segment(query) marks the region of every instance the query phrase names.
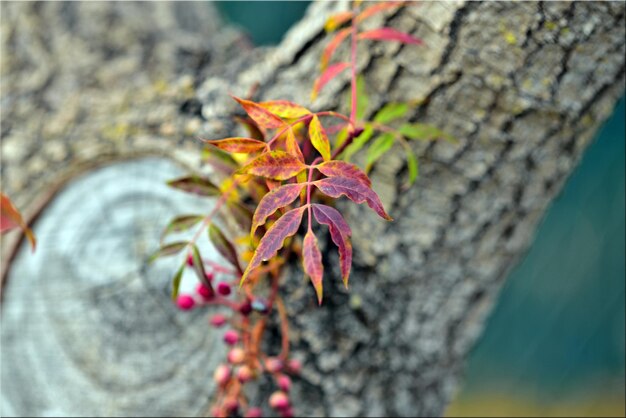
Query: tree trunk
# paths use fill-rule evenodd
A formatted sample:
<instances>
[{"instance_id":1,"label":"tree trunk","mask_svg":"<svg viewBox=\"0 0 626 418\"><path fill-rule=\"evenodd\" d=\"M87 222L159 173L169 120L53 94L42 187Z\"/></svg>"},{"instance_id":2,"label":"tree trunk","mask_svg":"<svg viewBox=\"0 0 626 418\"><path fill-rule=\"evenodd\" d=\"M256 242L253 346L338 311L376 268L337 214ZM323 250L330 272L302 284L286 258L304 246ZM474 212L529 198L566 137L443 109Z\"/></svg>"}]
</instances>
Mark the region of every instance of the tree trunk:
<instances>
[{"instance_id":1,"label":"tree trunk","mask_svg":"<svg viewBox=\"0 0 626 418\"><path fill-rule=\"evenodd\" d=\"M624 90L625 33L624 2L452 2L422 2L372 21L374 27L385 23L425 39L425 47L379 44L359 47L359 68L364 72L370 98L369 116L389 101L418 101L410 120L431 123L456 137L458 142L412 142L420 163L419 180L408 191L400 187L407 168L401 150L386 155L373 172L373 184L395 221L388 224L363 207L343 205L353 230L354 262L350 293L342 289L337 271L327 280L323 308L315 306L313 294L295 269L284 285L291 321L293 349L306 365L294 388L294 402L301 416L441 416L454 391L466 356L479 334L505 277L530 244L538 222ZM2 3L2 188L33 219L67 181L105 162L148 155L164 156L201 171L197 136L220 139L235 132L231 116L239 111L227 93L244 96L256 85L255 99L289 99L305 105L325 41L323 25L328 12L347 8L345 1L312 4L305 18L291 30L278 48L252 49L237 30L220 25L211 6L199 3ZM16 243L3 238L2 415L204 415L212 392L210 374L224 355L216 331L207 328L203 314L179 314L168 304L167 281L172 271L154 270L137 261L127 281L108 271L95 242L104 235L120 243L114 259L140 257L119 237L138 238L126 227L190 208L172 204L170 194L151 187L130 186L133 173L143 179L153 176L129 163L120 172L68 186L81 196L103 196L104 211L123 214L124 186L146 195L146 216L134 206L136 217L107 220L85 202L72 200L48 206L38 222L52 242L40 241L35 267L29 267L28 251L22 248L14 259ZM332 81L314 106L320 109L342 108L349 79ZM149 160L158 182L177 171L163 161ZM76 239L66 248L57 248L53 231ZM168 211L147 208L159 201ZM83 211L64 218L74 205ZM122 188L106 192L106 181Z\"/></svg>"}]
</instances>

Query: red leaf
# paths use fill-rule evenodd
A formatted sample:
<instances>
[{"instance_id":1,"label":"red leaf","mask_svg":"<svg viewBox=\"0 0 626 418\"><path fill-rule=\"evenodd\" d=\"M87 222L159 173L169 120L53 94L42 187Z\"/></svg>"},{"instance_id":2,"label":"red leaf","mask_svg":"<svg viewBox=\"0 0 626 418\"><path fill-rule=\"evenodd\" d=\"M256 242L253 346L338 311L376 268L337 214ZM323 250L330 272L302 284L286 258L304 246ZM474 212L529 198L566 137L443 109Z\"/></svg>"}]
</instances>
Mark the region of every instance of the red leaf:
<instances>
[{"instance_id":1,"label":"red leaf","mask_svg":"<svg viewBox=\"0 0 626 418\"><path fill-rule=\"evenodd\" d=\"M235 137L218 140L212 140L204 141L222 150L232 153L251 153L259 151L266 147L266 143L255 139L250 138L238 137Z\"/></svg>"},{"instance_id":2,"label":"red leaf","mask_svg":"<svg viewBox=\"0 0 626 418\"><path fill-rule=\"evenodd\" d=\"M335 51L344 40L349 36L351 32L351 28L347 28L338 32L328 44L325 48L321 58L320 65L321 71L324 71L327 67Z\"/></svg>"},{"instance_id":3,"label":"red leaf","mask_svg":"<svg viewBox=\"0 0 626 418\"><path fill-rule=\"evenodd\" d=\"M331 156L330 149L330 145L327 134L322 125L317 115L314 115L309 125L309 135L311 143L315 149L319 152L325 161L330 160Z\"/></svg>"},{"instance_id":4,"label":"red leaf","mask_svg":"<svg viewBox=\"0 0 626 418\"><path fill-rule=\"evenodd\" d=\"M314 216L318 223L328 225L332 240L338 248L339 252L340 265L344 286L348 288L348 282L352 261L352 247L349 238L351 234L350 228L340 213L335 209L329 206L317 204L313 204L312 209Z\"/></svg>"},{"instance_id":5,"label":"red leaf","mask_svg":"<svg viewBox=\"0 0 626 418\"><path fill-rule=\"evenodd\" d=\"M318 189L328 196L336 198L344 195L356 203L366 203L371 208L380 216L387 220L393 220L385 211L381 201L376 193L370 188L364 185L358 180L345 177L329 177L314 182Z\"/></svg>"},{"instance_id":6,"label":"red leaf","mask_svg":"<svg viewBox=\"0 0 626 418\"><path fill-rule=\"evenodd\" d=\"M414 44L419 45L424 44L422 40L411 35L397 30L392 28L387 27L383 28L375 29L363 32L358 35L358 39L382 40L385 41L397 41L408 44Z\"/></svg>"},{"instance_id":7,"label":"red leaf","mask_svg":"<svg viewBox=\"0 0 626 418\"><path fill-rule=\"evenodd\" d=\"M280 118L295 119L311 114L309 110L299 105L289 101L285 100L276 100L274 101L270 101L259 103L259 105Z\"/></svg>"},{"instance_id":8,"label":"red leaf","mask_svg":"<svg viewBox=\"0 0 626 418\"><path fill-rule=\"evenodd\" d=\"M325 70L315 82L311 96L311 100L314 100L323 87L331 80L347 68L350 67L350 64L346 62L341 62L332 65Z\"/></svg>"},{"instance_id":9,"label":"red leaf","mask_svg":"<svg viewBox=\"0 0 626 418\"><path fill-rule=\"evenodd\" d=\"M278 180L285 180L295 176L300 172L306 168L305 164L301 162L298 158L280 150L262 154L253 160L247 165L239 170L241 174L251 174Z\"/></svg>"},{"instance_id":10,"label":"red leaf","mask_svg":"<svg viewBox=\"0 0 626 418\"><path fill-rule=\"evenodd\" d=\"M298 196L305 184L300 183L294 184L287 184L271 191L264 196L259 203L253 216L251 234L253 236L257 228L265 223L268 217L272 215L275 211L292 203Z\"/></svg>"},{"instance_id":11,"label":"red leaf","mask_svg":"<svg viewBox=\"0 0 626 418\"><path fill-rule=\"evenodd\" d=\"M34 234L24 221L20 213L7 196L1 193L0 194L0 233L7 231L14 228L19 227L26 236L30 243L32 249L34 252L36 245L36 240Z\"/></svg>"},{"instance_id":12,"label":"red leaf","mask_svg":"<svg viewBox=\"0 0 626 418\"><path fill-rule=\"evenodd\" d=\"M302 254L303 258L303 268L306 274L310 277L318 298L318 304L321 306L323 294L323 285L322 281L324 268L322 262L322 256L319 248L317 239L311 229L309 228L304 238Z\"/></svg>"},{"instance_id":13,"label":"red leaf","mask_svg":"<svg viewBox=\"0 0 626 418\"><path fill-rule=\"evenodd\" d=\"M357 15L356 20L357 24L358 23L376 14L388 9L396 8L400 6L406 2L403 1L385 1L373 5L367 8Z\"/></svg>"},{"instance_id":14,"label":"red leaf","mask_svg":"<svg viewBox=\"0 0 626 418\"><path fill-rule=\"evenodd\" d=\"M240 284L243 283L251 271L258 267L264 261L273 258L282 247L285 239L295 234L299 228L304 210L308 207L303 206L287 212L280 218L276 221L263 237L260 242L241 279Z\"/></svg>"},{"instance_id":15,"label":"red leaf","mask_svg":"<svg viewBox=\"0 0 626 418\"><path fill-rule=\"evenodd\" d=\"M344 12L339 12L329 17L326 22L324 27L327 32L331 32L344 23L351 19L353 15L351 11L342 11Z\"/></svg>"},{"instance_id":16,"label":"red leaf","mask_svg":"<svg viewBox=\"0 0 626 418\"><path fill-rule=\"evenodd\" d=\"M328 161L321 164L316 167L323 175L330 177L343 177L354 178L358 180L367 187L371 187L371 182L368 176L355 165L347 162L336 160Z\"/></svg>"},{"instance_id":17,"label":"red leaf","mask_svg":"<svg viewBox=\"0 0 626 418\"><path fill-rule=\"evenodd\" d=\"M242 99L232 96L244 109L246 112L260 127L265 128L272 129L281 127L284 123L280 118L267 110L259 104L248 100Z\"/></svg>"}]
</instances>

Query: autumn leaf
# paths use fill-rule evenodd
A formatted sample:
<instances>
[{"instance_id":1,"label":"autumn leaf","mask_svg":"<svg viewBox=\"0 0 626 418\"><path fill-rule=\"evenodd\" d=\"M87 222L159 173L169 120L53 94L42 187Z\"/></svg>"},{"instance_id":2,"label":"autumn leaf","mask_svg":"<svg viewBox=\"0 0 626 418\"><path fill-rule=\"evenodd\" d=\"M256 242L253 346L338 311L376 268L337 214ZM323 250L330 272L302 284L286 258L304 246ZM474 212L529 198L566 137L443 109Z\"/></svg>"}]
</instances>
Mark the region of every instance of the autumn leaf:
<instances>
[{"instance_id":1,"label":"autumn leaf","mask_svg":"<svg viewBox=\"0 0 626 418\"><path fill-rule=\"evenodd\" d=\"M295 176L307 167L307 166L296 157L280 150L276 150L261 155L254 159L247 165L238 171L242 174L251 174L278 180L285 180Z\"/></svg>"},{"instance_id":2,"label":"autumn leaf","mask_svg":"<svg viewBox=\"0 0 626 418\"><path fill-rule=\"evenodd\" d=\"M282 119L272 113L259 104L251 101L232 96L244 109L249 116L257 123L257 125L263 128L272 129L278 128L284 125Z\"/></svg>"},{"instance_id":3,"label":"autumn leaf","mask_svg":"<svg viewBox=\"0 0 626 418\"><path fill-rule=\"evenodd\" d=\"M158 258L169 256L177 254L188 245L188 242L174 242L176 243L171 243L163 246L149 257L148 262L152 262Z\"/></svg>"},{"instance_id":4,"label":"autumn leaf","mask_svg":"<svg viewBox=\"0 0 626 418\"><path fill-rule=\"evenodd\" d=\"M382 1L367 8L358 14L355 20L358 23L374 15L383 11L391 9L396 8L407 2L404 1Z\"/></svg>"},{"instance_id":5,"label":"autumn leaf","mask_svg":"<svg viewBox=\"0 0 626 418\"><path fill-rule=\"evenodd\" d=\"M329 206L317 204L312 204L312 211L314 216L318 223L323 224L328 226L331 235L331 239L338 248L339 252L340 268L342 273L342 277L344 285L347 289L352 261L352 247L349 238L351 234L350 228L342 216L339 211Z\"/></svg>"},{"instance_id":6,"label":"autumn leaf","mask_svg":"<svg viewBox=\"0 0 626 418\"><path fill-rule=\"evenodd\" d=\"M220 254L234 266L236 267L238 271L242 271L240 264L238 259L237 252L234 245L230 242L219 228L215 225L211 224L208 230L209 238L212 243Z\"/></svg>"},{"instance_id":7,"label":"autumn leaf","mask_svg":"<svg viewBox=\"0 0 626 418\"><path fill-rule=\"evenodd\" d=\"M9 197L4 194L0 193L0 233L19 227L26 236L30 243L32 251L34 251L36 247L36 240L32 231L24 221L21 214L13 204Z\"/></svg>"},{"instance_id":8,"label":"autumn leaf","mask_svg":"<svg viewBox=\"0 0 626 418\"><path fill-rule=\"evenodd\" d=\"M398 41L402 43L409 44L422 45L424 41L411 35L397 30L393 28L386 27L384 28L374 29L359 33L357 38L361 40L364 39L384 41Z\"/></svg>"},{"instance_id":9,"label":"autumn leaf","mask_svg":"<svg viewBox=\"0 0 626 418\"><path fill-rule=\"evenodd\" d=\"M368 176L355 165L347 162L337 160L333 160L322 163L316 167L321 173L328 177L345 177L354 178L358 180L366 186L371 187L371 182Z\"/></svg>"},{"instance_id":10,"label":"autumn leaf","mask_svg":"<svg viewBox=\"0 0 626 418\"><path fill-rule=\"evenodd\" d=\"M191 250L191 254L193 262L193 269L200 282L209 288L212 288L212 284L208 281L204 267L204 263L202 259L198 248L196 244L192 244Z\"/></svg>"},{"instance_id":11,"label":"autumn leaf","mask_svg":"<svg viewBox=\"0 0 626 418\"><path fill-rule=\"evenodd\" d=\"M334 78L347 68L349 68L350 64L346 62L342 62L331 65L327 68L316 80L314 84L313 90L311 94L311 100L314 100L325 85Z\"/></svg>"},{"instance_id":12,"label":"autumn leaf","mask_svg":"<svg viewBox=\"0 0 626 418\"><path fill-rule=\"evenodd\" d=\"M199 222L203 220L205 216L199 215L182 215L172 220L166 227L162 233L161 238L161 242L168 234L182 232L187 230L191 228Z\"/></svg>"},{"instance_id":13,"label":"autumn leaf","mask_svg":"<svg viewBox=\"0 0 626 418\"><path fill-rule=\"evenodd\" d=\"M292 128L291 127L286 131L285 144L285 150L290 154L298 158L303 164L305 160Z\"/></svg>"},{"instance_id":14,"label":"autumn leaf","mask_svg":"<svg viewBox=\"0 0 626 418\"><path fill-rule=\"evenodd\" d=\"M240 284L241 286L252 270L261 265L262 261L268 260L274 257L283 246L285 239L294 235L297 231L300 225L303 213L307 206L303 206L287 212L272 225L261 240L241 279Z\"/></svg>"},{"instance_id":15,"label":"autumn leaf","mask_svg":"<svg viewBox=\"0 0 626 418\"><path fill-rule=\"evenodd\" d=\"M312 119L309 126L309 135L311 143L315 149L319 152L323 159L326 161L330 160L331 156L330 149L330 145L327 134L320 121L316 114Z\"/></svg>"},{"instance_id":16,"label":"autumn leaf","mask_svg":"<svg viewBox=\"0 0 626 418\"><path fill-rule=\"evenodd\" d=\"M331 197L337 198L344 195L356 203L365 203L377 213L377 214L388 221L393 219L386 213L378 195L370 188L362 184L359 180L346 177L328 177L314 182L317 188L323 193Z\"/></svg>"},{"instance_id":17,"label":"autumn leaf","mask_svg":"<svg viewBox=\"0 0 626 418\"><path fill-rule=\"evenodd\" d=\"M242 137L234 137L218 140L209 140L205 142L225 151L232 153L252 153L265 149L267 144L261 141L255 139Z\"/></svg>"},{"instance_id":18,"label":"autumn leaf","mask_svg":"<svg viewBox=\"0 0 626 418\"><path fill-rule=\"evenodd\" d=\"M320 67L321 71L325 71L335 51L344 40L349 36L351 32L351 28L347 28L338 32L333 38L327 45L324 50L320 62Z\"/></svg>"},{"instance_id":19,"label":"autumn leaf","mask_svg":"<svg viewBox=\"0 0 626 418\"><path fill-rule=\"evenodd\" d=\"M339 12L329 17L326 22L324 28L327 32L331 32L352 18L353 14L349 11L342 11L344 12Z\"/></svg>"},{"instance_id":20,"label":"autumn leaf","mask_svg":"<svg viewBox=\"0 0 626 418\"><path fill-rule=\"evenodd\" d=\"M275 211L292 203L299 195L304 186L302 183L284 185L267 193L260 201L253 216L251 234L253 236L257 228L265 223L268 217L272 215Z\"/></svg>"},{"instance_id":21,"label":"autumn leaf","mask_svg":"<svg viewBox=\"0 0 626 418\"><path fill-rule=\"evenodd\" d=\"M203 196L217 196L221 194L219 188L207 179L197 176L188 176L169 181L167 184L172 187L186 192Z\"/></svg>"},{"instance_id":22,"label":"autumn leaf","mask_svg":"<svg viewBox=\"0 0 626 418\"><path fill-rule=\"evenodd\" d=\"M304 238L302 254L303 268L306 274L309 276L317 294L318 304L321 306L323 294L323 272L324 270L322 262L322 256L319 248L317 239L314 234L310 226Z\"/></svg>"},{"instance_id":23,"label":"autumn leaf","mask_svg":"<svg viewBox=\"0 0 626 418\"><path fill-rule=\"evenodd\" d=\"M299 105L289 101L285 100L276 100L272 101L267 101L258 104L271 113L281 118L291 119L295 119L311 114L311 111Z\"/></svg>"}]
</instances>

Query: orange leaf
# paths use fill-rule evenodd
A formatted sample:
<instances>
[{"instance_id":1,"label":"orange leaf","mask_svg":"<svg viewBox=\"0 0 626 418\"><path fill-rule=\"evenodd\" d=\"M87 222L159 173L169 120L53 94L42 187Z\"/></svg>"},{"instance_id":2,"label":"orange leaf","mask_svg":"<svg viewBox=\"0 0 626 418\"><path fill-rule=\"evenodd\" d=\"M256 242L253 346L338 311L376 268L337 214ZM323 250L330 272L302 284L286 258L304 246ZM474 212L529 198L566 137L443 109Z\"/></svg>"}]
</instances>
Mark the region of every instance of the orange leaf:
<instances>
[{"instance_id":1,"label":"orange leaf","mask_svg":"<svg viewBox=\"0 0 626 418\"><path fill-rule=\"evenodd\" d=\"M310 226L304 238L302 254L303 258L303 268L306 274L310 277L317 294L318 304L321 306L323 294L323 272L324 270L322 262L322 256L319 248L317 239Z\"/></svg>"},{"instance_id":2,"label":"orange leaf","mask_svg":"<svg viewBox=\"0 0 626 418\"><path fill-rule=\"evenodd\" d=\"M271 191L264 196L259 203L253 216L251 231L251 235L253 235L258 227L259 226L264 224L269 216L270 216L280 208L284 207L292 203L299 195L304 186L302 183L284 185Z\"/></svg>"},{"instance_id":3,"label":"orange leaf","mask_svg":"<svg viewBox=\"0 0 626 418\"><path fill-rule=\"evenodd\" d=\"M259 104L251 101L232 96L244 109L249 116L257 123L257 125L263 128L274 129L283 126L284 122L277 116L267 110Z\"/></svg>"},{"instance_id":4,"label":"orange leaf","mask_svg":"<svg viewBox=\"0 0 626 418\"><path fill-rule=\"evenodd\" d=\"M252 174L258 176L265 177L277 180L285 180L295 176L306 168L305 164L301 162L298 158L280 150L277 150L262 154L253 160L247 165L239 170L241 174Z\"/></svg>"},{"instance_id":5,"label":"orange leaf","mask_svg":"<svg viewBox=\"0 0 626 418\"><path fill-rule=\"evenodd\" d=\"M30 243L32 249L34 252L36 245L36 240L34 234L24 221L20 213L7 196L1 193L0 194L0 233L19 227L26 236Z\"/></svg>"},{"instance_id":6,"label":"orange leaf","mask_svg":"<svg viewBox=\"0 0 626 418\"><path fill-rule=\"evenodd\" d=\"M292 128L290 128L286 134L286 139L285 148L288 153L297 157L300 161L304 162L305 160Z\"/></svg>"},{"instance_id":7,"label":"orange leaf","mask_svg":"<svg viewBox=\"0 0 626 418\"><path fill-rule=\"evenodd\" d=\"M351 32L351 28L347 28L338 32L333 38L326 46L322 55L320 65L321 71L324 71L327 67L331 59L333 54L340 44L349 36Z\"/></svg>"},{"instance_id":8,"label":"orange leaf","mask_svg":"<svg viewBox=\"0 0 626 418\"><path fill-rule=\"evenodd\" d=\"M325 161L330 160L331 156L330 149L330 145L327 134L322 125L317 115L315 115L312 119L309 126L309 135L311 143L316 150L318 151Z\"/></svg>"},{"instance_id":9,"label":"orange leaf","mask_svg":"<svg viewBox=\"0 0 626 418\"><path fill-rule=\"evenodd\" d=\"M285 100L276 100L274 101L270 101L259 103L259 105L273 114L281 118L292 119L296 119L312 113L309 110L301 106L289 101Z\"/></svg>"},{"instance_id":10,"label":"orange leaf","mask_svg":"<svg viewBox=\"0 0 626 418\"><path fill-rule=\"evenodd\" d=\"M351 11L343 11L345 12L340 12L333 15L328 18L325 24L324 28L327 32L331 32L344 23L351 19L353 15Z\"/></svg>"},{"instance_id":11,"label":"orange leaf","mask_svg":"<svg viewBox=\"0 0 626 418\"><path fill-rule=\"evenodd\" d=\"M250 138L238 137L235 137L218 140L212 140L204 141L222 150L232 153L251 153L259 151L266 147L266 143L255 139Z\"/></svg>"}]
</instances>

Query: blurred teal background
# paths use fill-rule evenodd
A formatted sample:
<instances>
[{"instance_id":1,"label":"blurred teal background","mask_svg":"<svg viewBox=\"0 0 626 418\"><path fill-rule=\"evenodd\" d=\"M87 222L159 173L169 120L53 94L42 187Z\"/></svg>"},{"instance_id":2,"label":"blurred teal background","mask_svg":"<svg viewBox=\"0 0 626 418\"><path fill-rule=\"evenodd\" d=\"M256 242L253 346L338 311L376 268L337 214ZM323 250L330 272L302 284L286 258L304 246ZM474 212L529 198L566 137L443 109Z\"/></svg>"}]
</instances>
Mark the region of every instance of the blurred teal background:
<instances>
[{"instance_id":1,"label":"blurred teal background","mask_svg":"<svg viewBox=\"0 0 626 418\"><path fill-rule=\"evenodd\" d=\"M508 278L482 337L470 356L460 393L448 412L449 416L466 415L606 416L611 415L624 416L625 366L625 220L625 100L621 99L615 111L552 206L537 233L535 242L524 260ZM308 2L219 2L218 7L227 20L243 27L256 45L269 45L278 43L287 29L304 14Z\"/></svg>"}]
</instances>

